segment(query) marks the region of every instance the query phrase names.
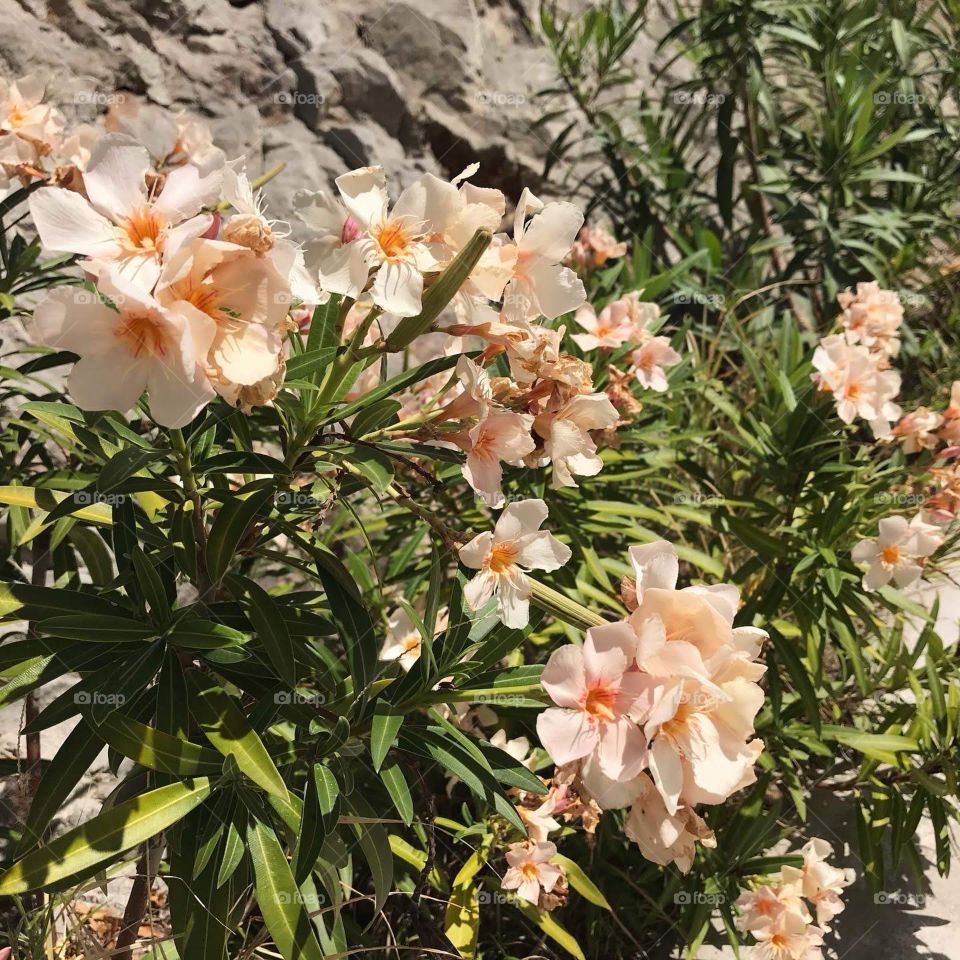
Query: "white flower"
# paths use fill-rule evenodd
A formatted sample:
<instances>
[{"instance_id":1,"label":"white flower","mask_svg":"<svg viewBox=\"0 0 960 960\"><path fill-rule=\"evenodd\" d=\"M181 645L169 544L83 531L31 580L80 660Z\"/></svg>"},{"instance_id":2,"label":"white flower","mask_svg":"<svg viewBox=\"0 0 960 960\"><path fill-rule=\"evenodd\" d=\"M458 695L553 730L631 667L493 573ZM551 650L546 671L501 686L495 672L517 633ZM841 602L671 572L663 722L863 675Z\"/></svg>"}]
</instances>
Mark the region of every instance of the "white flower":
<instances>
[{"instance_id":1,"label":"white flower","mask_svg":"<svg viewBox=\"0 0 960 960\"><path fill-rule=\"evenodd\" d=\"M423 272L438 269L438 263L432 254L428 242L432 227L428 221L426 192L415 184L402 192L396 204L390 209L382 167L365 167L340 176L336 181L344 205L359 228L359 236L354 240L368 265L376 271L370 295L376 305L398 317L415 316L422 309Z\"/></svg>"},{"instance_id":2,"label":"white flower","mask_svg":"<svg viewBox=\"0 0 960 960\"><path fill-rule=\"evenodd\" d=\"M404 671L409 671L421 656L422 648L422 635L412 621L407 612L402 608L398 608L389 619L387 636L379 655L379 659L387 661L398 661Z\"/></svg>"},{"instance_id":3,"label":"white flower","mask_svg":"<svg viewBox=\"0 0 960 960\"><path fill-rule=\"evenodd\" d=\"M493 531L480 534L459 550L460 559L467 567L480 571L465 587L465 599L472 610L479 610L495 595L497 599L497 612L502 622L509 627L521 628L529 623L529 598L533 589L524 571L535 570L553 571L564 565L571 558L571 550L547 532L539 529L548 516L547 505L539 498L510 503L502 512Z\"/></svg>"},{"instance_id":4,"label":"white flower","mask_svg":"<svg viewBox=\"0 0 960 960\"><path fill-rule=\"evenodd\" d=\"M76 404L84 410L130 410L146 389L149 393L151 416L163 426L180 428L190 422L215 393L204 374L204 361L217 329L213 321L190 303L181 301L167 308L120 273L106 273L100 277L99 289L117 305L115 310L74 286L56 288L36 307L35 318L43 343L76 353L81 357L69 376L69 390Z\"/></svg>"},{"instance_id":5,"label":"white flower","mask_svg":"<svg viewBox=\"0 0 960 960\"><path fill-rule=\"evenodd\" d=\"M863 579L864 589L875 590L886 585L893 579L897 586L902 588L916 581L922 575L923 567L919 560L929 556L937 550L943 541L942 534L938 528L925 522L919 514L909 522L902 516L887 517L879 521L879 538L862 540L853 550L852 557L855 562L869 564L869 568Z\"/></svg>"},{"instance_id":6,"label":"white flower","mask_svg":"<svg viewBox=\"0 0 960 960\"><path fill-rule=\"evenodd\" d=\"M668 338L660 335L651 338L632 354L631 358L637 380L644 387L660 392L664 392L669 388L665 368L678 364L682 358L671 346Z\"/></svg>"},{"instance_id":7,"label":"white flower","mask_svg":"<svg viewBox=\"0 0 960 960\"><path fill-rule=\"evenodd\" d=\"M550 893L564 874L560 866L550 862L557 853L556 845L548 841L510 844L506 857L509 868L505 873L502 883L503 889L516 889L518 897L535 906L538 904L541 890Z\"/></svg>"},{"instance_id":8,"label":"white flower","mask_svg":"<svg viewBox=\"0 0 960 960\"><path fill-rule=\"evenodd\" d=\"M541 315L551 320L575 309L586 300L583 283L570 268L561 265L571 248L583 221L583 214L572 204L560 201L545 205L525 188L516 209L514 225L514 239L517 251L513 275L504 292L504 314L511 323ZM531 213L535 215L527 223L526 216Z\"/></svg>"},{"instance_id":9,"label":"white flower","mask_svg":"<svg viewBox=\"0 0 960 960\"><path fill-rule=\"evenodd\" d=\"M198 216L202 208L218 201L220 185L219 171L202 178L196 168L189 165L170 171L158 196L147 193L145 177L151 166L147 150L127 137L112 134L97 144L83 177L87 198L68 190L45 188L30 196L30 211L43 245L49 250L80 254L88 258L83 265L87 272L96 275L103 269L115 268L121 276L135 281L142 290L151 291L160 275L162 260L172 255L182 244L207 232L213 221L211 216Z\"/></svg>"}]
</instances>

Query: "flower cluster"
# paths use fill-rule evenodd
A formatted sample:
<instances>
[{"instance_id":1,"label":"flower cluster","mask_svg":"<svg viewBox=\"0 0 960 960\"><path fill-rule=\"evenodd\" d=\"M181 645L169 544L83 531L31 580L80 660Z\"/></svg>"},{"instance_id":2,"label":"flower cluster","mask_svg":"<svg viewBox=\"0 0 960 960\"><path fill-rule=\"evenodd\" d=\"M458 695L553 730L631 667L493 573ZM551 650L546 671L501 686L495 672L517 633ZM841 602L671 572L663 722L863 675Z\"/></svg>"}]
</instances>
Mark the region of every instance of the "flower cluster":
<instances>
[{"instance_id":1,"label":"flower cluster","mask_svg":"<svg viewBox=\"0 0 960 960\"><path fill-rule=\"evenodd\" d=\"M636 579L627 589L633 608L630 619L589 629L582 646L570 644L552 653L540 681L555 705L541 713L537 725L539 738L558 768L559 783L574 784L579 803L594 803L598 810L630 808L625 829L648 859L661 864L676 863L683 872L691 868L697 842L712 846L714 836L694 808L719 803L755 780L754 763L764 744L754 737L754 718L764 699L758 681L766 668L756 661L766 634L757 628L732 626L740 597L735 587L723 585L676 588L679 567L675 549L665 540L630 549Z\"/></svg>"},{"instance_id":2,"label":"flower cluster","mask_svg":"<svg viewBox=\"0 0 960 960\"><path fill-rule=\"evenodd\" d=\"M26 76L11 83L0 77L0 198L9 190L11 178L19 178L25 185L36 177L43 176L44 160L59 151L63 145L64 116L54 107L44 103L44 86L36 77Z\"/></svg>"},{"instance_id":3,"label":"flower cluster","mask_svg":"<svg viewBox=\"0 0 960 960\"><path fill-rule=\"evenodd\" d=\"M881 289L875 281L857 284L856 294L847 290L838 297L842 310L843 332L822 338L813 356L814 380L820 389L833 395L839 417L848 424L859 418L868 422L877 438L889 435L892 423L900 417L901 409L894 401L900 390L900 374L890 368L890 361L900 350L899 330L903 319L903 308L895 291Z\"/></svg>"},{"instance_id":4,"label":"flower cluster","mask_svg":"<svg viewBox=\"0 0 960 960\"><path fill-rule=\"evenodd\" d=\"M496 598L498 616L507 627L520 628L529 623L529 599L532 593L532 585L525 573L531 570L554 571L570 560L571 550L547 532L539 529L547 517L547 506L540 498L512 502L502 511L493 531L479 534L461 548L459 554L461 562L469 568L479 571L467 585L464 592L466 602L472 610L480 610L492 597Z\"/></svg>"},{"instance_id":5,"label":"flower cluster","mask_svg":"<svg viewBox=\"0 0 960 960\"><path fill-rule=\"evenodd\" d=\"M584 352L596 350L609 351L619 349L625 345L638 345L630 354L629 372L643 388L663 393L669 388L665 370L681 361L681 357L672 347L667 337L654 335L649 328L659 319L660 312L658 304L640 301L638 293L634 292L607 304L599 314L587 303L575 313L575 321L587 333L575 334L571 337Z\"/></svg>"},{"instance_id":6,"label":"flower cluster","mask_svg":"<svg viewBox=\"0 0 960 960\"><path fill-rule=\"evenodd\" d=\"M841 892L854 881L855 875L851 869L840 869L827 862L833 851L830 843L815 837L802 848L803 867L783 866L777 878L741 895L736 902L739 912L736 922L738 929L751 935L755 942L750 954L752 960L820 960L822 956L821 945L834 917L844 910Z\"/></svg>"},{"instance_id":7,"label":"flower cluster","mask_svg":"<svg viewBox=\"0 0 960 960\"><path fill-rule=\"evenodd\" d=\"M604 265L608 260L622 258L627 252L627 244L623 241L618 242L608 230L600 225L582 227L570 251L568 260L581 271L588 271Z\"/></svg>"},{"instance_id":8,"label":"flower cluster","mask_svg":"<svg viewBox=\"0 0 960 960\"><path fill-rule=\"evenodd\" d=\"M901 516L885 517L879 521L879 531L876 539L866 539L857 544L852 553L854 562L868 564L868 569L863 579L863 587L868 590L876 590L888 584L892 579L898 587L904 588L922 576L924 560L935 552L943 544L943 535L938 527L924 521L922 514L917 514L909 521Z\"/></svg>"}]
</instances>

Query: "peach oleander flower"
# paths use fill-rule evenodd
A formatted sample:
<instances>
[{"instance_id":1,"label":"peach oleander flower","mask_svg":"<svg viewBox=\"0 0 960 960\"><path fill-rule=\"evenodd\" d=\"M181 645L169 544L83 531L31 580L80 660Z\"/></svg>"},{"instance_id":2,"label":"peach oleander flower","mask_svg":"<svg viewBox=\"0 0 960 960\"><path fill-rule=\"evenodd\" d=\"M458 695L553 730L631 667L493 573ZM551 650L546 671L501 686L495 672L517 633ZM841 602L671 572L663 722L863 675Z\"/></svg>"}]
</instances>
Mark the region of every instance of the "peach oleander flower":
<instances>
[{"instance_id":1,"label":"peach oleander flower","mask_svg":"<svg viewBox=\"0 0 960 960\"><path fill-rule=\"evenodd\" d=\"M697 842L708 848L716 847L716 840L713 832L691 808L680 807L673 814L669 813L659 792L648 775L642 772L635 780L636 794L624 825L626 836L637 843L643 856L650 861L665 866L674 863L683 874L689 872L695 859Z\"/></svg>"},{"instance_id":2,"label":"peach oleander flower","mask_svg":"<svg viewBox=\"0 0 960 960\"><path fill-rule=\"evenodd\" d=\"M787 866L782 867L782 875L786 883L793 883L815 910L817 923L822 928L827 928L834 918L846 908L841 896L842 891L854 881L855 873L851 868L843 869L833 866L826 861L834 853L830 843L820 838L812 838L801 850L804 860L803 867L799 869Z\"/></svg>"},{"instance_id":3,"label":"peach oleander flower","mask_svg":"<svg viewBox=\"0 0 960 960\"><path fill-rule=\"evenodd\" d=\"M71 191L49 188L32 193L29 202L32 217L45 249L84 255L83 268L93 276L111 267L146 291L152 291L159 277L164 259L173 255L184 243L205 233L214 221L210 215L200 215L203 208L218 202L221 180L219 171L201 177L197 168L189 165L176 168L167 175L159 194L148 193L145 178L151 166L146 149L127 137L114 134L106 137L95 146L88 168L82 175L86 197Z\"/></svg>"},{"instance_id":4,"label":"peach oleander flower","mask_svg":"<svg viewBox=\"0 0 960 960\"><path fill-rule=\"evenodd\" d=\"M659 392L665 392L669 387L665 369L680 363L682 359L679 353L673 349L668 338L663 336L654 336L648 340L637 350L631 354L631 361L637 381L644 387Z\"/></svg>"},{"instance_id":5,"label":"peach oleander flower","mask_svg":"<svg viewBox=\"0 0 960 960\"><path fill-rule=\"evenodd\" d=\"M388 619L387 636L379 654L379 659L386 661L397 661L404 671L409 671L421 655L423 638L404 608L398 608Z\"/></svg>"},{"instance_id":6,"label":"peach oleander flower","mask_svg":"<svg viewBox=\"0 0 960 960\"><path fill-rule=\"evenodd\" d=\"M624 648L618 623L588 629L582 647L571 644L552 652L540 681L556 706L547 708L537 719L537 731L541 742L557 766L594 755L603 774L614 780L628 780L640 773L647 761L647 743L638 721L649 711L651 679L632 669L632 650Z\"/></svg>"},{"instance_id":7,"label":"peach oleander flower","mask_svg":"<svg viewBox=\"0 0 960 960\"><path fill-rule=\"evenodd\" d=\"M617 259L624 256L627 251L627 242L618 242L612 234L601 225L589 226L584 225L580 230L570 252L570 259L574 264L587 269L602 266L610 259Z\"/></svg>"},{"instance_id":8,"label":"peach oleander flower","mask_svg":"<svg viewBox=\"0 0 960 960\"><path fill-rule=\"evenodd\" d=\"M511 277L504 291L504 315L508 322L527 320L540 315L551 320L576 309L585 301L585 291L582 282L570 268L562 265L583 222L583 213L573 204L560 201L544 204L525 187L517 204L514 220L514 242L516 246L516 260Z\"/></svg>"},{"instance_id":9,"label":"peach oleander flower","mask_svg":"<svg viewBox=\"0 0 960 960\"><path fill-rule=\"evenodd\" d=\"M19 151L18 145L15 153L11 153L11 145L14 139L30 146L30 157L35 160L55 150L59 143L65 124L62 114L54 107L43 102L45 94L44 84L37 78L28 74L11 83L0 77L0 162L7 164Z\"/></svg>"},{"instance_id":10,"label":"peach oleander flower","mask_svg":"<svg viewBox=\"0 0 960 960\"><path fill-rule=\"evenodd\" d=\"M943 419L939 434L940 439L952 445L960 444L960 381L956 381L952 384L949 404L942 414Z\"/></svg>"},{"instance_id":11,"label":"peach oleander flower","mask_svg":"<svg viewBox=\"0 0 960 960\"><path fill-rule=\"evenodd\" d=\"M597 446L591 435L591 431L601 431L619 423L619 414L605 393L575 396L556 411L542 414L533 421L533 428L544 441L544 453L553 465L552 484L553 488L578 486L573 476L594 476L602 470L603 462L597 454Z\"/></svg>"},{"instance_id":12,"label":"peach oleander flower","mask_svg":"<svg viewBox=\"0 0 960 960\"><path fill-rule=\"evenodd\" d=\"M427 220L427 199L424 191L413 185L402 192L394 206L390 207L383 170L380 166L359 168L335 179L342 202L356 226L357 236L346 245L356 244L369 268L376 272L369 296L377 306L398 317L414 316L420 312L424 272L439 269L439 263L431 252L428 240L433 228Z\"/></svg>"},{"instance_id":13,"label":"peach oleander flower","mask_svg":"<svg viewBox=\"0 0 960 960\"><path fill-rule=\"evenodd\" d=\"M904 416L894 427L891 435L900 442L905 453L915 453L925 449L934 449L941 438L936 433L944 422L944 417L940 414L922 406Z\"/></svg>"},{"instance_id":14,"label":"peach oleander flower","mask_svg":"<svg viewBox=\"0 0 960 960\"><path fill-rule=\"evenodd\" d=\"M540 528L548 514L547 505L541 499L528 499L511 503L504 508L492 532L483 532L459 549L459 557L466 567L479 571L464 588L464 596L470 609L478 611L494 596L497 601L497 614L506 627L523 628L529 621L529 598L533 590L524 572L531 570L553 571L567 563L572 554L570 548Z\"/></svg>"},{"instance_id":15,"label":"peach oleander flower","mask_svg":"<svg viewBox=\"0 0 960 960\"><path fill-rule=\"evenodd\" d=\"M517 891L517 896L535 906L540 902L541 892L550 893L565 875L561 866L550 862L557 853L556 845L548 840L538 842L522 842L510 844L506 854L508 868L501 882L502 889Z\"/></svg>"},{"instance_id":16,"label":"peach oleander flower","mask_svg":"<svg viewBox=\"0 0 960 960\"><path fill-rule=\"evenodd\" d=\"M852 553L853 562L869 564L869 568L863 579L863 587L868 590L876 590L888 584L892 580L902 589L919 579L923 572L922 560L931 555L941 546L944 537L937 527L925 522L919 514L909 521L903 516L885 517L879 521L879 531L877 539L866 539L857 544Z\"/></svg>"},{"instance_id":17,"label":"peach oleander flower","mask_svg":"<svg viewBox=\"0 0 960 960\"><path fill-rule=\"evenodd\" d=\"M561 829L561 825L554 817L564 806L564 798L556 787L551 789L546 798L536 806L529 806L521 802L516 808L519 815L527 828L528 837L533 842L542 842L547 840L550 833ZM541 800L537 796L534 800ZM495 742L491 737L491 743Z\"/></svg>"},{"instance_id":18,"label":"peach oleander flower","mask_svg":"<svg viewBox=\"0 0 960 960\"><path fill-rule=\"evenodd\" d=\"M206 358L209 378L215 389L254 385L278 371L285 335L285 324L290 296L287 279L278 273L268 259L259 257L247 247L222 241L200 239L185 245L165 263L154 294L161 304L175 309L180 302L190 304L215 322L215 334Z\"/></svg>"},{"instance_id":19,"label":"peach oleander flower","mask_svg":"<svg viewBox=\"0 0 960 960\"><path fill-rule=\"evenodd\" d=\"M752 627L733 628L739 597L737 589L729 585L692 586L676 590L678 563L673 546L663 540L629 550L636 575L637 608L628 620L637 637L636 659L639 667L658 679L651 709L644 719L644 731L650 743L650 771L671 815L682 805L719 804L733 793L755 781L754 764L764 744L753 737L753 718L763 704L764 695L757 682L766 668L756 661L767 633Z\"/></svg>"},{"instance_id":20,"label":"peach oleander flower","mask_svg":"<svg viewBox=\"0 0 960 960\"><path fill-rule=\"evenodd\" d=\"M624 299L619 299L607 304L598 315L591 304L585 304L576 311L574 321L586 332L572 335L574 341L585 353L597 349L614 350L637 338L636 326L630 312L630 304Z\"/></svg>"},{"instance_id":21,"label":"peach oleander flower","mask_svg":"<svg viewBox=\"0 0 960 960\"><path fill-rule=\"evenodd\" d=\"M102 272L98 289L116 305L116 310L74 285L56 288L36 307L35 318L42 342L50 346L72 351L81 357L69 375L68 386L74 402L83 410L127 410L133 408L145 390L149 392L150 413L157 422L166 427L184 427L215 394L204 373L204 360L216 333L214 321L191 304L181 300L167 307L119 272Z\"/></svg>"},{"instance_id":22,"label":"peach oleander flower","mask_svg":"<svg viewBox=\"0 0 960 960\"><path fill-rule=\"evenodd\" d=\"M224 152L214 144L212 131L204 122L185 113L175 114L147 103L129 93L116 98L104 118L104 127L108 132L127 134L147 149L155 166L161 171L186 164L193 165L205 175L224 166L226 159Z\"/></svg>"},{"instance_id":23,"label":"peach oleander flower","mask_svg":"<svg viewBox=\"0 0 960 960\"><path fill-rule=\"evenodd\" d=\"M823 933L819 928L806 922L803 917L792 911L784 911L766 923L762 924L750 931L757 942L750 952L750 960L822 960Z\"/></svg>"},{"instance_id":24,"label":"peach oleander flower","mask_svg":"<svg viewBox=\"0 0 960 960\"><path fill-rule=\"evenodd\" d=\"M503 504L504 498L501 487L502 479L502 463L518 466L523 464L524 457L535 449L536 445L530 434L534 417L503 409L491 404L483 412L476 425L469 430L462 442L467 454L462 470L465 479L490 507L497 508Z\"/></svg>"},{"instance_id":25,"label":"peach oleander flower","mask_svg":"<svg viewBox=\"0 0 960 960\"><path fill-rule=\"evenodd\" d=\"M899 419L902 410L893 401L899 392L901 380L899 372L882 368L878 362L878 357L865 346L849 344L843 335L837 334L822 339L813 356L813 365L818 372L814 377L820 388L833 394L837 407L837 415L847 424L858 418L867 420L877 438L889 434L891 423Z\"/></svg>"},{"instance_id":26,"label":"peach oleander flower","mask_svg":"<svg viewBox=\"0 0 960 960\"><path fill-rule=\"evenodd\" d=\"M849 290L839 293L837 299L843 311L842 321L848 342L852 344L861 343L873 352L889 357L895 356L900 349L899 329L903 321L903 308L899 297L895 291L880 288L876 281L858 283L855 292Z\"/></svg>"},{"instance_id":27,"label":"peach oleander flower","mask_svg":"<svg viewBox=\"0 0 960 960\"><path fill-rule=\"evenodd\" d=\"M832 853L832 846L822 839L814 838L802 847L803 868L783 864L777 876L768 878L754 889L742 892L736 902L738 913L734 923L737 929L749 934L756 942L746 955L763 960L821 960L823 940L832 919L845 908L841 898L842 891L854 881L855 875L852 870L833 867L826 860ZM816 924L810 909L816 911Z\"/></svg>"}]
</instances>

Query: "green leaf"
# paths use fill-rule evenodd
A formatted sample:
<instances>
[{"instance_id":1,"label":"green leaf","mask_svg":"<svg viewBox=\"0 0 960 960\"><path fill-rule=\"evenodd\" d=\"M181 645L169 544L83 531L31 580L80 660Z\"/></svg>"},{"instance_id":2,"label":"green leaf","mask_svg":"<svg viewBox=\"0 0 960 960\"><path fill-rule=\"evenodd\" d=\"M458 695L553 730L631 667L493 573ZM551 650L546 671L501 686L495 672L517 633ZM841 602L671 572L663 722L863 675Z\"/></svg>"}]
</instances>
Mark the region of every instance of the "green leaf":
<instances>
[{"instance_id":1,"label":"green leaf","mask_svg":"<svg viewBox=\"0 0 960 960\"><path fill-rule=\"evenodd\" d=\"M332 615L345 648L356 695L360 696L372 679L376 667L378 650L374 626L369 614L362 602L355 598L355 593L342 587L339 576L332 575L327 566L320 566L318 561L318 572L325 591ZM336 562L348 578L348 573L337 560Z\"/></svg>"},{"instance_id":2,"label":"green leaf","mask_svg":"<svg viewBox=\"0 0 960 960\"><path fill-rule=\"evenodd\" d=\"M470 960L475 956L479 929L480 914L477 893L476 876L487 861L493 840L492 835L486 835L458 872L454 880L444 919L444 931L447 938L465 960Z\"/></svg>"},{"instance_id":3,"label":"green leaf","mask_svg":"<svg viewBox=\"0 0 960 960\"><path fill-rule=\"evenodd\" d=\"M381 779L393 803L405 824L409 826L412 822L414 814L413 800L406 780L398 763L393 761L382 768L380 772Z\"/></svg>"},{"instance_id":4,"label":"green leaf","mask_svg":"<svg viewBox=\"0 0 960 960\"><path fill-rule=\"evenodd\" d=\"M44 632L56 637L81 641L111 643L142 642L156 637L158 633L157 628L130 618L97 614L79 614L53 617L42 621L41 625Z\"/></svg>"},{"instance_id":5,"label":"green leaf","mask_svg":"<svg viewBox=\"0 0 960 960\"><path fill-rule=\"evenodd\" d=\"M0 877L0 896L9 896L52 884L108 860L156 835L181 819L206 799L213 790L208 777L174 783L148 792L127 801L120 803L80 826L50 841L15 864Z\"/></svg>"},{"instance_id":6,"label":"green leaf","mask_svg":"<svg viewBox=\"0 0 960 960\"><path fill-rule=\"evenodd\" d=\"M532 905L516 897L512 902L522 914L551 939L577 960L587 960L576 938L565 929L555 918L551 912L539 910Z\"/></svg>"},{"instance_id":7,"label":"green leaf","mask_svg":"<svg viewBox=\"0 0 960 960\"><path fill-rule=\"evenodd\" d=\"M603 894L576 861L556 853L551 862L556 863L564 868L570 886L574 888L578 893L591 903L612 912L612 908Z\"/></svg>"},{"instance_id":8,"label":"green leaf","mask_svg":"<svg viewBox=\"0 0 960 960\"><path fill-rule=\"evenodd\" d=\"M297 684L297 669L294 643L277 605L273 598L260 586L248 578L236 576L231 576L226 582L239 601L245 593L248 599L247 608L248 617L278 675L292 688Z\"/></svg>"},{"instance_id":9,"label":"green leaf","mask_svg":"<svg viewBox=\"0 0 960 960\"><path fill-rule=\"evenodd\" d=\"M191 703L191 711L208 740L224 756L233 757L242 773L267 792L282 799L287 798L287 789L267 749L234 700L212 681L195 669L186 674L194 693Z\"/></svg>"},{"instance_id":10,"label":"green leaf","mask_svg":"<svg viewBox=\"0 0 960 960\"><path fill-rule=\"evenodd\" d=\"M245 487L233 498L226 501L219 511L211 527L208 539L206 553L207 569L211 579L215 584L222 579L236 555L241 541L256 517L272 499L273 493L272 481L263 486L264 481L257 481Z\"/></svg>"},{"instance_id":11,"label":"green leaf","mask_svg":"<svg viewBox=\"0 0 960 960\"><path fill-rule=\"evenodd\" d=\"M281 956L286 960L325 960L303 904L303 899L283 850L273 830L259 820L252 818L247 827L247 844L253 866L257 901L266 926Z\"/></svg>"},{"instance_id":12,"label":"green leaf","mask_svg":"<svg viewBox=\"0 0 960 960\"><path fill-rule=\"evenodd\" d=\"M384 700L378 699L375 705L371 728L370 751L375 771L379 771L387 753L396 740L397 734L403 722L403 714L396 711L393 705Z\"/></svg>"},{"instance_id":13,"label":"green leaf","mask_svg":"<svg viewBox=\"0 0 960 960\"><path fill-rule=\"evenodd\" d=\"M189 741L176 737L156 728L151 727L115 710L99 722L98 729L105 742L125 756L147 768L177 776L193 776L201 774L218 774L222 767L222 760L219 754Z\"/></svg>"}]
</instances>

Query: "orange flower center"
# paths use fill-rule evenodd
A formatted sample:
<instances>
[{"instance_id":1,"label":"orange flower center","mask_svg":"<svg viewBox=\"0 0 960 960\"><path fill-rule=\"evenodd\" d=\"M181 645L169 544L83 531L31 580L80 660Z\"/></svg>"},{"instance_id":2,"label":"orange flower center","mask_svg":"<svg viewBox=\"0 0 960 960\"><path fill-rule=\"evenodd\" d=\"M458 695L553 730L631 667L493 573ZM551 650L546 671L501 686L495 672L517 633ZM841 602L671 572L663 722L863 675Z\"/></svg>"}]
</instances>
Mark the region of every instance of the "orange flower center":
<instances>
[{"instance_id":1,"label":"orange flower center","mask_svg":"<svg viewBox=\"0 0 960 960\"><path fill-rule=\"evenodd\" d=\"M496 574L502 574L506 572L514 565L515 553L514 547L510 544L497 544L493 546L488 559L487 565L492 572Z\"/></svg>"},{"instance_id":2,"label":"orange flower center","mask_svg":"<svg viewBox=\"0 0 960 960\"><path fill-rule=\"evenodd\" d=\"M142 355L157 356L165 356L167 351L167 333L159 321L155 318L145 314L130 314L123 317L116 331L116 336L123 341L132 354L138 358Z\"/></svg>"},{"instance_id":3,"label":"orange flower center","mask_svg":"<svg viewBox=\"0 0 960 960\"><path fill-rule=\"evenodd\" d=\"M612 722L617 718L614 709L617 693L615 689L608 687L596 687L588 690L585 696L583 707L584 711L595 720L602 722Z\"/></svg>"},{"instance_id":4,"label":"orange flower center","mask_svg":"<svg viewBox=\"0 0 960 960\"><path fill-rule=\"evenodd\" d=\"M390 259L397 259L406 255L413 243L414 237L402 219L392 219L384 222L377 227L374 233L374 238L379 246L385 258Z\"/></svg>"},{"instance_id":5,"label":"orange flower center","mask_svg":"<svg viewBox=\"0 0 960 960\"><path fill-rule=\"evenodd\" d=\"M895 566L899 561L901 556L899 547L895 545L890 545L882 549L881 555L882 560L886 565Z\"/></svg>"},{"instance_id":6,"label":"orange flower center","mask_svg":"<svg viewBox=\"0 0 960 960\"><path fill-rule=\"evenodd\" d=\"M7 119L7 124L11 129L15 129L25 124L28 115L18 106L15 105L10 108Z\"/></svg>"},{"instance_id":7,"label":"orange flower center","mask_svg":"<svg viewBox=\"0 0 960 960\"><path fill-rule=\"evenodd\" d=\"M408 653L419 649L421 645L421 638L419 634L411 634L402 641L404 651Z\"/></svg>"},{"instance_id":8,"label":"orange flower center","mask_svg":"<svg viewBox=\"0 0 960 960\"><path fill-rule=\"evenodd\" d=\"M527 861L521 866L520 871L526 881L539 881L539 874L537 864L531 861Z\"/></svg>"},{"instance_id":9,"label":"orange flower center","mask_svg":"<svg viewBox=\"0 0 960 960\"><path fill-rule=\"evenodd\" d=\"M859 398L862 392L860 383L853 382L846 385L844 393L846 398L850 400L855 400Z\"/></svg>"},{"instance_id":10,"label":"orange flower center","mask_svg":"<svg viewBox=\"0 0 960 960\"><path fill-rule=\"evenodd\" d=\"M131 254L144 255L156 255L161 251L163 242L163 235L165 224L161 218L149 207L141 207L132 216L123 222L122 227L124 234L122 242Z\"/></svg>"}]
</instances>

